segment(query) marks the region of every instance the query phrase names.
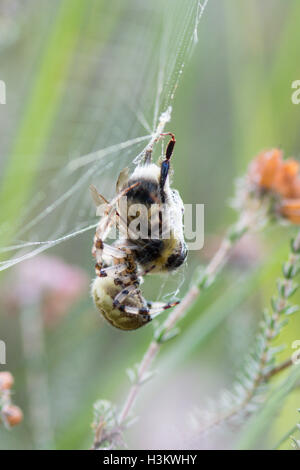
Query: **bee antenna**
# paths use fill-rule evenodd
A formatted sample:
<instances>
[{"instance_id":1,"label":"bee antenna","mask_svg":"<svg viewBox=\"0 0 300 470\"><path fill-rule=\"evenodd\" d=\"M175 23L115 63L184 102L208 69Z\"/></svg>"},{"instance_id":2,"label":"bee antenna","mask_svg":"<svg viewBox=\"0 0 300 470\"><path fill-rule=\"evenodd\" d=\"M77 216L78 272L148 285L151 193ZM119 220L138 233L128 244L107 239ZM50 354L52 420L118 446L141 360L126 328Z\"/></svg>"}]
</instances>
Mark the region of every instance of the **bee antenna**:
<instances>
[{"instance_id":1,"label":"bee antenna","mask_svg":"<svg viewBox=\"0 0 300 470\"><path fill-rule=\"evenodd\" d=\"M165 154L166 160L170 160L171 157L173 153L174 148L176 141L175 136L174 134L169 132L170 133L163 133L159 135L163 136L167 135L171 136L171 138L166 148L166 150Z\"/></svg>"},{"instance_id":2,"label":"bee antenna","mask_svg":"<svg viewBox=\"0 0 300 470\"><path fill-rule=\"evenodd\" d=\"M171 138L166 148L165 157L161 165L160 186L162 190L164 186L169 172L170 163L170 159L173 153L174 147L176 142L174 133L162 133L161 136L169 135Z\"/></svg>"}]
</instances>

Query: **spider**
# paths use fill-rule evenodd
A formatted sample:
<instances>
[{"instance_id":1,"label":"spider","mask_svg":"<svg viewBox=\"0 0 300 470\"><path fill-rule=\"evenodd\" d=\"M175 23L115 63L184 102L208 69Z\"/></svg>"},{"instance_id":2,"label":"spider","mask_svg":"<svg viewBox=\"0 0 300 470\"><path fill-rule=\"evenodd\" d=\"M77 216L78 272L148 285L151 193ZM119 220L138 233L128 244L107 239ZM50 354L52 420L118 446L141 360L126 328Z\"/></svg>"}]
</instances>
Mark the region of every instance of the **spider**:
<instances>
[{"instance_id":1,"label":"spider","mask_svg":"<svg viewBox=\"0 0 300 470\"><path fill-rule=\"evenodd\" d=\"M148 323L156 316L165 310L175 306L180 302L167 303L146 301L141 293L140 286L145 275L149 273L169 272L175 270L186 260L187 250L184 240L182 222L183 204L178 191L171 189L169 183L169 177L170 159L172 155L175 143L175 135L167 133L171 138L167 146L164 159L159 166L151 162L152 149L146 151L144 163L136 168L130 177L127 167L120 174L116 184L117 195L110 203L98 192L94 186L90 187L96 206L105 204L105 211L97 227L92 250L92 254L96 259L96 277L92 286L92 296L97 307L107 321L117 328L124 330L134 330ZM142 204L145 208L144 218L148 228L147 236L138 237L130 225L134 218L128 215L127 207L124 216L120 202L125 195L129 209L135 204ZM125 229L127 234L109 246L105 241L114 222L122 233ZM151 238L153 226L148 223L154 212L157 216L155 230L156 236ZM168 215L167 222L163 227L163 211Z\"/></svg>"}]
</instances>

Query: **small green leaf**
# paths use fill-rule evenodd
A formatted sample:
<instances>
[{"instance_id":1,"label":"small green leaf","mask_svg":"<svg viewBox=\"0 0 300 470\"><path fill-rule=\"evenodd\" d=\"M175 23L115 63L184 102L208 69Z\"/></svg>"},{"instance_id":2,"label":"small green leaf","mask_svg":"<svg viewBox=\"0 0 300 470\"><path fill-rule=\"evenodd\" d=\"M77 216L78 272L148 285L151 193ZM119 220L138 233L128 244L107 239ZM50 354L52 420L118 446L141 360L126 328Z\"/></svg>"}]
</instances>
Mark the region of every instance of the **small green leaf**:
<instances>
[{"instance_id":1,"label":"small green leaf","mask_svg":"<svg viewBox=\"0 0 300 470\"><path fill-rule=\"evenodd\" d=\"M291 315L299 311L300 309L300 307L297 305L288 305L288 306L284 308L282 312L286 315Z\"/></svg>"}]
</instances>

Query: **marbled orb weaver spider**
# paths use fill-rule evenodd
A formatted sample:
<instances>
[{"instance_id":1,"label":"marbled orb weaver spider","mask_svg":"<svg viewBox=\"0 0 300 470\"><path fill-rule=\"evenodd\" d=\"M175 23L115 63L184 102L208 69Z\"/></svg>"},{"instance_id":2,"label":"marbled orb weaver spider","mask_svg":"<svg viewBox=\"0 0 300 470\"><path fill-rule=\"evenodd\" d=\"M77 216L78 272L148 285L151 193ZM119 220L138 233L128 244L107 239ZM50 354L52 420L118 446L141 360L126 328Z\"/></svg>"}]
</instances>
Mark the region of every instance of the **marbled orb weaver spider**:
<instances>
[{"instance_id":1,"label":"marbled orb weaver spider","mask_svg":"<svg viewBox=\"0 0 300 470\"><path fill-rule=\"evenodd\" d=\"M138 165L130 176L127 168L120 173L116 186L117 196L110 202L97 192L95 186L90 187L96 207L105 203L105 211L96 229L92 253L96 260L96 277L92 285L92 296L97 307L105 319L115 327L124 330L134 330L148 323L156 316L165 310L177 305L177 301L169 303L146 301L141 293L140 286L143 281L143 276L149 273L160 273L172 271L182 265L187 255L187 248L184 240L182 219L183 213L183 203L178 191L170 188L169 176L170 162L175 143L175 136L170 133L160 135L170 135L171 138L167 146L164 159L160 165L152 163L152 149L146 151L143 163ZM145 221L147 225L150 236L136 236L128 227L133 218L128 215L130 207L135 204L142 204L146 209ZM111 245L104 243L114 222L122 234L126 228L126 235ZM157 217L156 235L153 239L148 222L155 212ZM128 209L124 217L120 207L120 199L126 195ZM167 222L162 229L162 211L167 215Z\"/></svg>"}]
</instances>

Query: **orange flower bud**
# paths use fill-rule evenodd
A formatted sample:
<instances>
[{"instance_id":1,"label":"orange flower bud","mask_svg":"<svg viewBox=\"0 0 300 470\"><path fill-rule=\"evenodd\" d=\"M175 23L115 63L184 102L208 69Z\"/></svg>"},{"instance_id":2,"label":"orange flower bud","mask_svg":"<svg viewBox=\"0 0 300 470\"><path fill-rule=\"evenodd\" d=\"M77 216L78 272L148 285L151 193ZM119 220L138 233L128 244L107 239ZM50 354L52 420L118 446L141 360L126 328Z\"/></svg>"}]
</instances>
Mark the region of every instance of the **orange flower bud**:
<instances>
[{"instance_id":1,"label":"orange flower bud","mask_svg":"<svg viewBox=\"0 0 300 470\"><path fill-rule=\"evenodd\" d=\"M249 178L251 183L260 188L272 190L284 197L291 198L296 197L295 190L297 186L297 193L299 189L299 172L300 166L299 162L291 158L285 161L283 159L282 152L277 149L273 149L261 153L254 159L249 168Z\"/></svg>"},{"instance_id":2,"label":"orange flower bud","mask_svg":"<svg viewBox=\"0 0 300 470\"><path fill-rule=\"evenodd\" d=\"M22 410L18 407L14 405L5 405L2 410L2 413L6 422L11 426L14 426L19 424L23 419L23 414Z\"/></svg>"},{"instance_id":3,"label":"orange flower bud","mask_svg":"<svg viewBox=\"0 0 300 470\"><path fill-rule=\"evenodd\" d=\"M299 163L293 159L289 159L282 163L280 170L275 176L273 184L273 189L277 192L283 197L288 198L294 198L296 195L295 190L299 181L299 176L298 178L299 170Z\"/></svg>"},{"instance_id":4,"label":"orange flower bud","mask_svg":"<svg viewBox=\"0 0 300 470\"><path fill-rule=\"evenodd\" d=\"M251 182L258 187L268 189L272 189L274 182L276 176L280 170L282 166L282 152L278 149L273 149L261 153L254 159L249 168L249 177Z\"/></svg>"},{"instance_id":5,"label":"orange flower bud","mask_svg":"<svg viewBox=\"0 0 300 470\"><path fill-rule=\"evenodd\" d=\"M14 382L14 379L11 373L7 371L3 372L0 372L0 390L6 390L11 388Z\"/></svg>"},{"instance_id":6,"label":"orange flower bud","mask_svg":"<svg viewBox=\"0 0 300 470\"><path fill-rule=\"evenodd\" d=\"M287 219L294 224L300 224L300 163L296 160L291 158L287 160L283 160L282 152L278 148L260 153L249 166L248 179L252 189L264 190L263 195L268 191L273 195L277 196L275 210L280 212L281 216ZM258 198L262 194L259 191Z\"/></svg>"},{"instance_id":7,"label":"orange flower bud","mask_svg":"<svg viewBox=\"0 0 300 470\"><path fill-rule=\"evenodd\" d=\"M291 222L291 223L296 224L300 224L300 198L296 199L284 199L281 204L280 209L281 214Z\"/></svg>"}]
</instances>

